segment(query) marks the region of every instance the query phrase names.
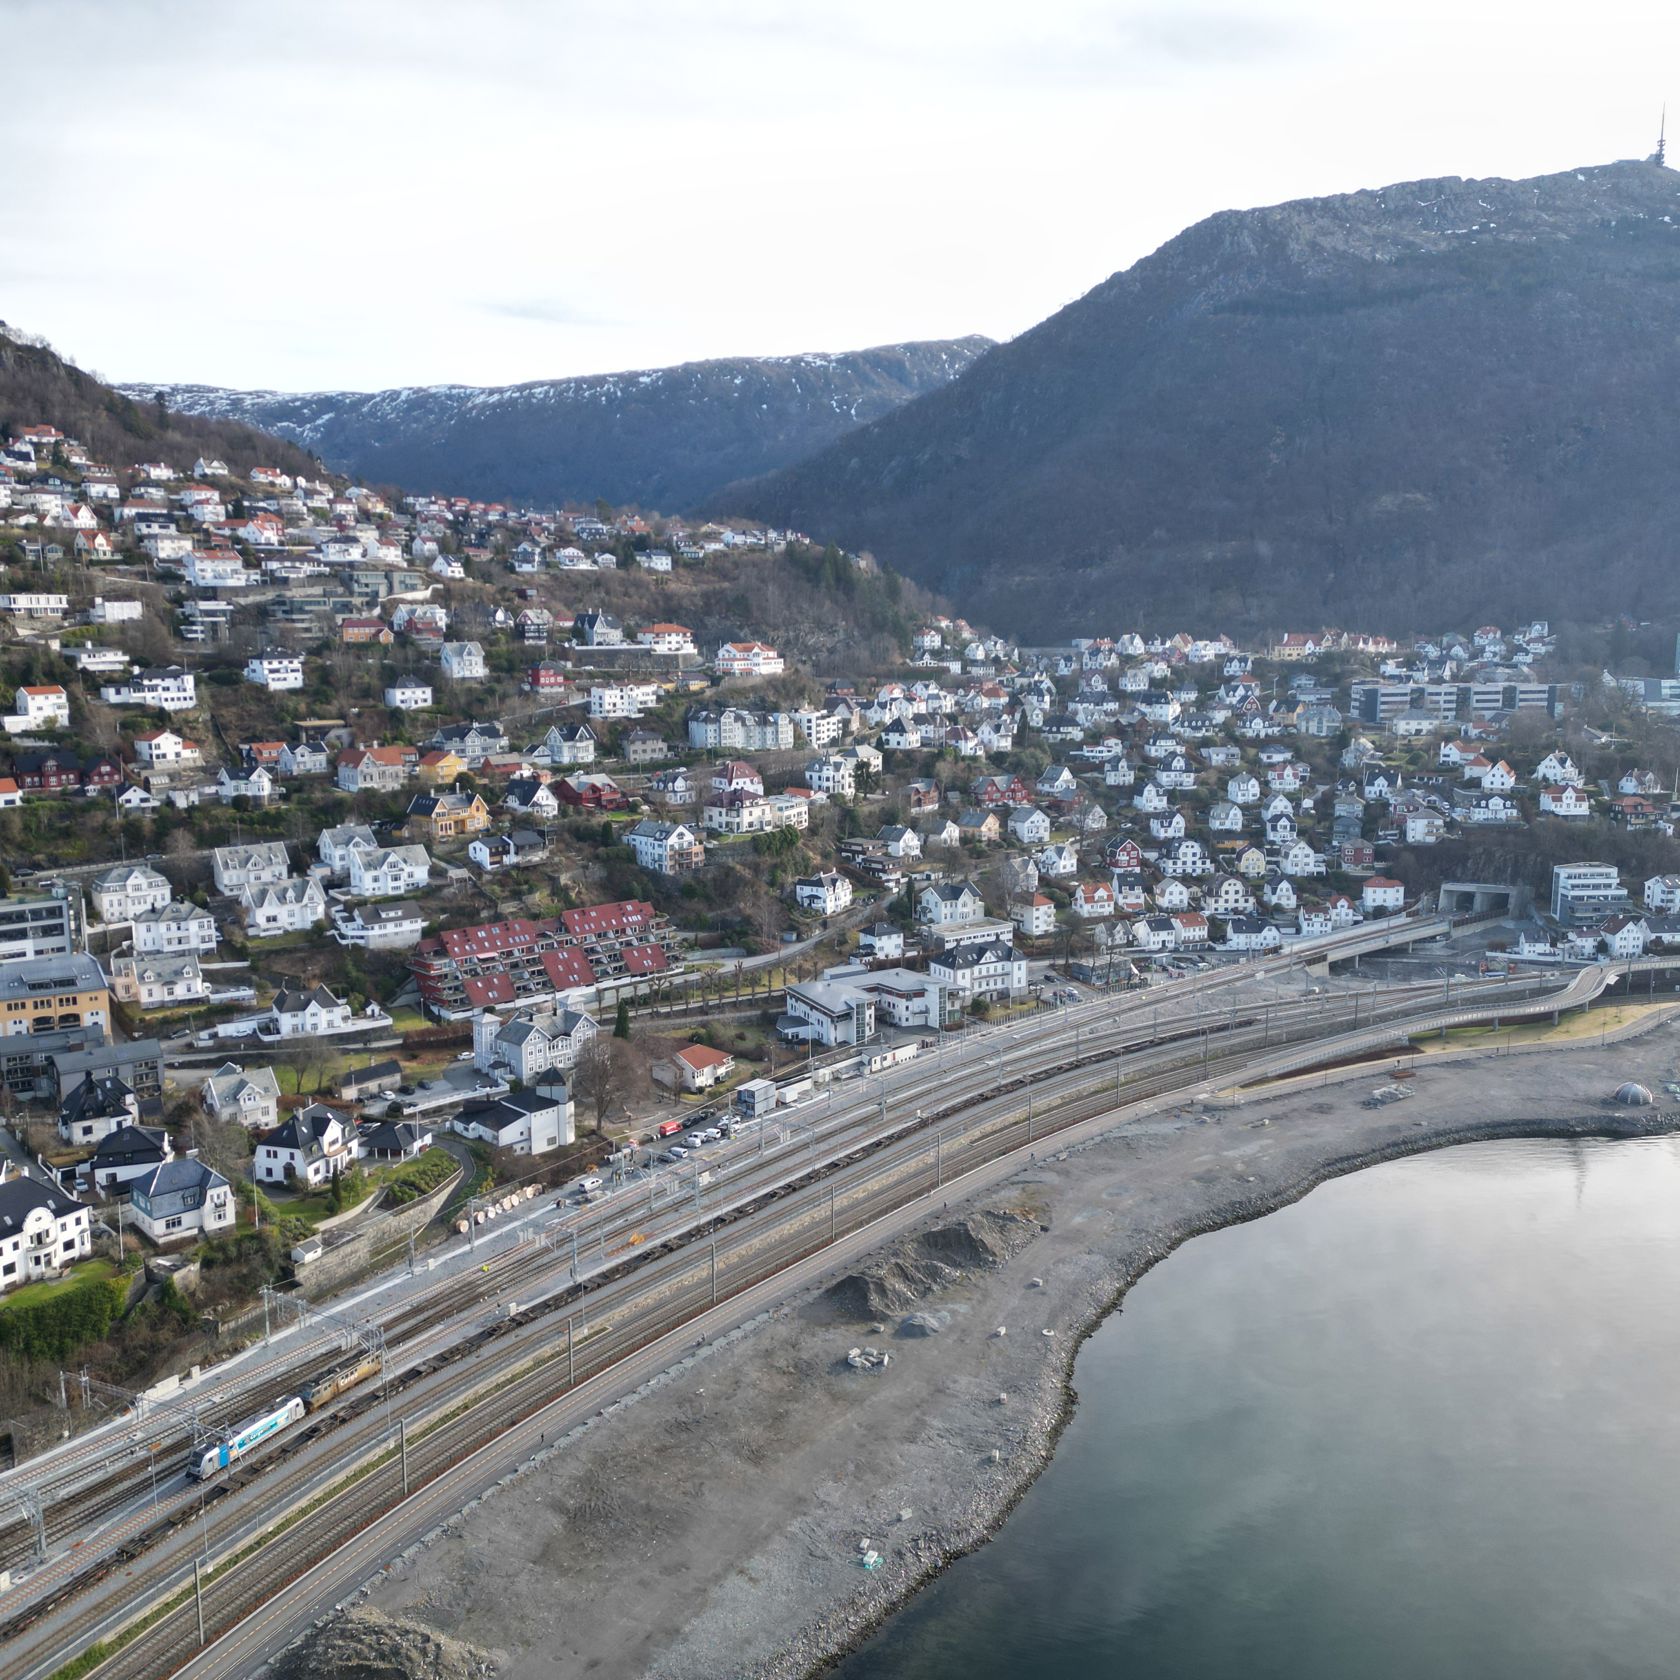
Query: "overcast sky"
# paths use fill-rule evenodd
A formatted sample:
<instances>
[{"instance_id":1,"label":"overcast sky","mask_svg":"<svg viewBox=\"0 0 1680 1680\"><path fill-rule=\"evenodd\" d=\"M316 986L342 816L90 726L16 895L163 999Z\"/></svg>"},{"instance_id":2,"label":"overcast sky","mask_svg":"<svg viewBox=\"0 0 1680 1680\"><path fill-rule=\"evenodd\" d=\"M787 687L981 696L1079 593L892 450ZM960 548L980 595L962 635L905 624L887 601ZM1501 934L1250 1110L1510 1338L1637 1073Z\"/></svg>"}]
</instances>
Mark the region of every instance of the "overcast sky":
<instances>
[{"instance_id":1,"label":"overcast sky","mask_svg":"<svg viewBox=\"0 0 1680 1680\"><path fill-rule=\"evenodd\" d=\"M1566 10L1552 0L1413 0L1401 8L1346 0L1035 0L230 0L0 0L0 55L9 63L5 235L0 241L0 316L110 378L313 389L456 381L489 384L727 355L830 349L968 333L1013 336L1211 211L1444 174L1527 175L1651 151L1660 101L1680 88L1676 9L1612 0Z\"/></svg>"}]
</instances>

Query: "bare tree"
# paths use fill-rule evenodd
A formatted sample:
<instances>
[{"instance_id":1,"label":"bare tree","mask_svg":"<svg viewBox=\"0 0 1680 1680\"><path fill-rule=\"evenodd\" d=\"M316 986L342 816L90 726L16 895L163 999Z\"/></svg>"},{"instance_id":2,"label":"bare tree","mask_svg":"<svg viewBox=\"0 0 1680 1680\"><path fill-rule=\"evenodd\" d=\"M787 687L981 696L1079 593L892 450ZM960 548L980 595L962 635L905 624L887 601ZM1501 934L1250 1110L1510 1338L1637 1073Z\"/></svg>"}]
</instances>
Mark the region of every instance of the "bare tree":
<instances>
[{"instance_id":1,"label":"bare tree","mask_svg":"<svg viewBox=\"0 0 1680 1680\"><path fill-rule=\"evenodd\" d=\"M194 837L189 827L181 826L171 830L164 841L163 848L166 867L165 872L179 891L184 893L191 890L195 874L200 873L202 868L195 856L197 849Z\"/></svg>"},{"instance_id":2,"label":"bare tree","mask_svg":"<svg viewBox=\"0 0 1680 1680\"><path fill-rule=\"evenodd\" d=\"M592 1117L595 1131L602 1132L611 1115L625 1110L631 1100L642 1091L646 1078L646 1057L632 1042L599 1033L584 1046L572 1071L571 1088L574 1099Z\"/></svg>"},{"instance_id":3,"label":"bare tree","mask_svg":"<svg viewBox=\"0 0 1680 1680\"><path fill-rule=\"evenodd\" d=\"M313 1079L313 1092L318 1095L328 1060L328 1051L325 1041L305 1038L290 1042L277 1056L279 1066L292 1070L295 1095L302 1096L306 1079Z\"/></svg>"},{"instance_id":4,"label":"bare tree","mask_svg":"<svg viewBox=\"0 0 1680 1680\"><path fill-rule=\"evenodd\" d=\"M198 1159L234 1184L246 1177L252 1154L251 1136L243 1125L218 1120L195 1106L195 1110L186 1124L190 1144L197 1152Z\"/></svg>"}]
</instances>

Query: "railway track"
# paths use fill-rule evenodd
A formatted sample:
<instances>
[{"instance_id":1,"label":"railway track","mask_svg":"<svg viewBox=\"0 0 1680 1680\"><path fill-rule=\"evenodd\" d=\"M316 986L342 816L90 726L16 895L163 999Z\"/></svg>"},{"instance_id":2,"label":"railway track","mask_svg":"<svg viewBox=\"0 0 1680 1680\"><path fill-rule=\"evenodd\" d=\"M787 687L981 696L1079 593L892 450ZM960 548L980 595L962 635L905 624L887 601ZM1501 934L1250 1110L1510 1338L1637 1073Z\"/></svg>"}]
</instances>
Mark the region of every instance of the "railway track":
<instances>
[{"instance_id":1,"label":"railway track","mask_svg":"<svg viewBox=\"0 0 1680 1680\"><path fill-rule=\"evenodd\" d=\"M1117 1021L1092 1025L1070 1069L1111 1062L1128 1051L1199 1039L1205 1073L1219 1064L1210 1061L1212 1039L1246 1031L1245 1047L1276 1045L1319 1035L1323 1001L1305 999L1271 1005L1263 1012L1233 1007L1228 1019L1196 1023L1175 1015L1144 1028ZM114 1562L131 1558L134 1537L167 1528L182 1502L179 1497L143 1508L151 1486L151 1462L144 1457L82 1489L52 1511L47 1543L84 1533L127 1508L140 1504L141 1512L107 1536L104 1550ZM463 1281L457 1276L434 1285L403 1303L386 1322L387 1376L399 1394L409 1385L431 1332L460 1319ZM1000 1047L995 1063L968 1070L942 1094L943 1108L897 1129L935 1126L972 1103L990 1085L1007 1092L1036 1082L1034 1077L1008 1078L1008 1063L1035 1050L1030 1044ZM529 1282L548 1287L568 1269L565 1256L534 1248L509 1250L485 1262L487 1298ZM853 1115L841 1117L826 1140L831 1149L868 1148L878 1124L872 1106L861 1106ZM778 1192L783 1164L773 1157L761 1168L749 1159L737 1191L748 1210ZM633 1224L659 1225L638 1211L585 1225L578 1239L609 1254L608 1240L629 1237ZM83 1568L64 1574L53 1592L29 1608L42 1613L71 1596L80 1577L98 1578L99 1550L90 1546L79 1560ZM29 1524L15 1521L0 1531L0 1547L22 1564L33 1554L34 1534ZM1437 989L1426 983L1395 989L1366 1019L1404 1011ZM314 1425L254 1461L243 1479L296 1453L320 1435ZM231 1423L252 1405L251 1393L243 1391L212 1411L213 1422ZM184 1468L190 1438L184 1428L177 1432L173 1458L161 1461L166 1483ZM265 1401L307 1377L305 1371L264 1377ZM657 1228L642 1251L620 1250L643 1263L661 1252L664 1236ZM337 1404L338 1415L368 1409L368 1400L360 1398ZM340 1356L334 1352L315 1368L326 1369Z\"/></svg>"},{"instance_id":2,"label":"railway track","mask_svg":"<svg viewBox=\"0 0 1680 1680\"><path fill-rule=\"evenodd\" d=\"M655 1245L593 1286L544 1302L532 1312L487 1328L470 1343L422 1364L404 1383L425 1382L468 1352L483 1351L487 1341L506 1334L513 1338L493 1369L462 1372L413 1396L437 1422L409 1440L409 1483L438 1474L475 1448L461 1432L471 1426L480 1445L521 1420L520 1405L546 1406L711 1305L749 1288L924 1192L915 1175L950 1175L1110 1110L1121 1100L1131 1103L1176 1088L1235 1075L1250 1064L1254 1050L1314 1039L1347 1025L1348 1010L1331 1011L1321 1002L1312 1006L1272 1005L1261 1028L1234 1006L1228 1022L1218 1020L1113 1044L1120 1022L1092 1032L1088 1050L1073 1064L1015 1079L1012 1090L1045 1082L1056 1085L1052 1110L1031 1093L1026 1111L1007 1112L1011 1093L983 1104L970 1121L952 1129L948 1109L917 1123L916 1134L861 1141L852 1157L821 1167L817 1188L826 1198L827 1215L808 1205L795 1217L785 1198L812 1195L811 1186L781 1185L755 1195L751 1207L782 1200L784 1212L781 1234L731 1246L726 1233L704 1257L669 1242ZM220 1498L202 1514L208 1555L220 1561L206 1590L206 1616L237 1618L239 1551L250 1542L252 1525ZM400 1468L389 1462L389 1430L376 1421L347 1441L341 1430L335 1437L339 1464L360 1459L369 1466L355 1503L363 1527L394 1501L377 1497ZM167 1563L128 1571L129 1602L166 1598L171 1586ZM1419 998L1436 994L1436 986L1425 983L1391 995L1364 1014L1368 1024L1418 1011ZM28 1661L27 1630L72 1593L32 1606L6 1628L8 1649ZM1169 1060L1129 1076L1118 1060L1139 1042L1162 1047ZM416 1326L459 1315L459 1277L437 1287L449 1290L449 1311L403 1305ZM1488 985L1505 1003L1556 994L1567 989L1531 981L1519 987ZM544 1337L541 1321L562 1303L588 1315L588 1331L552 1326ZM270 1508L306 1488L311 1472L307 1470L264 1486ZM515 1252L507 1260L533 1278L565 1268ZM262 1558L283 1560L297 1543L280 1534L262 1547ZM448 1407L488 1387L490 1396L452 1420ZM862 1188L843 1177L861 1162L879 1182ZM1089 1083L1090 1064L1114 1063L1115 1079ZM309 1533L319 1534L322 1517L343 1495L333 1495L310 1517ZM1006 1045L984 1065L999 1069L1022 1051ZM261 1573L263 1595L283 1583L267 1561ZM120 1562L139 1561L149 1535L125 1547ZM58 1650L75 1649L75 1634L61 1625L54 1636ZM973 1095L952 1093L954 1109L971 1109ZM364 1415L380 1402L366 1395L354 1409ZM616 1307L634 1305L633 1321L620 1323ZM1201 1040L1201 1052L1184 1054L1184 1039ZM721 1216L719 1232L742 1215L739 1210ZM547 1357L531 1357L545 1339L553 1350ZM977 1073L971 1068L957 1084L972 1087ZM1083 1096L1069 1086L1083 1077L1088 1081ZM563 1355L567 1370L556 1380L556 1363ZM178 1512L162 1527L182 1526ZM168 1672L143 1665L132 1672ZM650 1260L659 1267L653 1276L644 1269ZM230 1550L237 1561L222 1568ZM152 1640L149 1628L138 1643Z\"/></svg>"},{"instance_id":3,"label":"railway track","mask_svg":"<svg viewBox=\"0 0 1680 1680\"><path fill-rule=\"evenodd\" d=\"M886 1182L808 1207L800 1225L772 1238L717 1251L715 1270L711 1254L687 1256L681 1274L667 1283L657 1309L583 1333L559 1336L521 1372L497 1384L495 1406L477 1406L408 1439L406 1489L401 1453L388 1452L360 1479L311 1511L309 1521L280 1533L257 1553L211 1575L201 1595L205 1638L210 1640L303 1574L313 1563L400 1505L408 1494L442 1477L484 1446L662 1337L890 1212L935 1193L947 1179L1024 1146L1029 1136L1039 1142L1102 1114L1114 1101L1106 1082L1039 1121L1023 1113L977 1125L937 1151L924 1141L908 1147ZM200 1649L198 1602L190 1594L95 1670L113 1680L146 1680L171 1673ZM1220 1059L1216 1072L1235 1073L1246 1058L1237 1053ZM1139 1085L1170 1083L1170 1074Z\"/></svg>"},{"instance_id":4,"label":"railway track","mask_svg":"<svg viewBox=\"0 0 1680 1680\"><path fill-rule=\"evenodd\" d=\"M863 1145L852 1164L829 1169L811 1186L774 1190L760 1200L783 1202L779 1233L731 1242L727 1229L704 1255L692 1245L655 1251L653 1272L634 1266L601 1287L545 1303L530 1314L491 1370L475 1367L416 1397L440 1421L409 1438L409 1486L437 1475L480 1445L711 1306L759 1283L982 1160L992 1160L1112 1109L1209 1080L1231 1077L1250 1065L1256 1048L1288 1044L1299 1035L1268 1023L1223 1029L1221 1054L1213 1055L1200 1029L1165 1047L1165 1060L1129 1075L1113 1050L1097 1051L1060 1077L1052 1108L1030 1093L1025 1110L1014 1092L995 1098L957 1126L944 1114L924 1122L917 1134ZM206 1627L235 1619L252 1591L264 1597L283 1583L288 1561L299 1547L319 1551L326 1531L336 1545L400 1499L401 1466L389 1458L388 1431L377 1423L340 1442L340 1462L361 1460L371 1466L354 1491L332 1496L310 1514L308 1540L279 1534L263 1547L260 1572L238 1560L213 1575L205 1594ZM168 1673L167 1658L153 1642L170 1638L168 1615L143 1633L110 1673ZM163 1598L180 1584L180 1564L164 1562L132 1572L132 1588L142 1601ZM230 1512L206 1530L209 1556L239 1555L238 1517ZM304 1490L308 1473L288 1476L264 1488L271 1507ZM572 1326L542 1325L558 1304L574 1309ZM1374 1014L1416 1008L1416 992L1436 989L1429 985ZM1113 1062L1115 1078L1094 1078L1087 1062ZM1323 1009L1301 1032L1299 1037L1323 1037ZM190 1615L196 1639L197 1610L174 1611L176 1634ZM473 1393L485 1396L469 1410L450 1412ZM1181 1042L1187 1036L1203 1040L1200 1054ZM576 1318L586 1310L589 1328L574 1332ZM60 1626L54 1642L62 1650L69 1635ZM14 1637L28 1632L22 1623L6 1631ZM346 1528L334 1514L343 1502Z\"/></svg>"}]
</instances>

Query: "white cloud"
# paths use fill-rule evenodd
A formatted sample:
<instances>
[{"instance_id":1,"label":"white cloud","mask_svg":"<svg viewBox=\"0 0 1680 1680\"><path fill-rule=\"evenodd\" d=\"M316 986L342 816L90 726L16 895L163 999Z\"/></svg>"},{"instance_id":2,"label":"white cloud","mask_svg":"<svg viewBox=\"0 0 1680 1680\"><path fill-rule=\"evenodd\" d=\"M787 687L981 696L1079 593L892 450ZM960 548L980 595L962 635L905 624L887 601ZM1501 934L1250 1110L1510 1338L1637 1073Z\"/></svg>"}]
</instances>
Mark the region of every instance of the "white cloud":
<instances>
[{"instance_id":1,"label":"white cloud","mask_svg":"<svg viewBox=\"0 0 1680 1680\"><path fill-rule=\"evenodd\" d=\"M1646 151L1680 27L1648 6L1609 0L1590 19L1545 3L1474 8L1423 0L1399 13L1318 0L1193 5L997 0L476 0L471 7L420 0L10 0L0 11L0 49L13 64L4 315L115 377L292 387L507 381L730 354L840 348L913 337L1018 332L1211 210L1440 174L1531 173Z\"/></svg>"}]
</instances>

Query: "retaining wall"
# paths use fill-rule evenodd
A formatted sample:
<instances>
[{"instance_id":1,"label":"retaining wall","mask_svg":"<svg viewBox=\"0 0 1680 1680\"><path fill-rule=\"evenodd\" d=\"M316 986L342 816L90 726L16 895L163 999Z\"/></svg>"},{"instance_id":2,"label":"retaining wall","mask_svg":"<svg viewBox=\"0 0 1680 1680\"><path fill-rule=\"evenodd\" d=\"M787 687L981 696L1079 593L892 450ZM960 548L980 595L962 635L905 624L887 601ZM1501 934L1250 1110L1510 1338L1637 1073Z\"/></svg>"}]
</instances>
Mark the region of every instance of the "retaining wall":
<instances>
[{"instance_id":1,"label":"retaining wall","mask_svg":"<svg viewBox=\"0 0 1680 1680\"><path fill-rule=\"evenodd\" d=\"M354 1234L328 1248L320 1257L295 1269L300 1292L312 1298L331 1292L384 1259L437 1216L459 1184L462 1174L459 1170L432 1191L410 1203L365 1221Z\"/></svg>"}]
</instances>

